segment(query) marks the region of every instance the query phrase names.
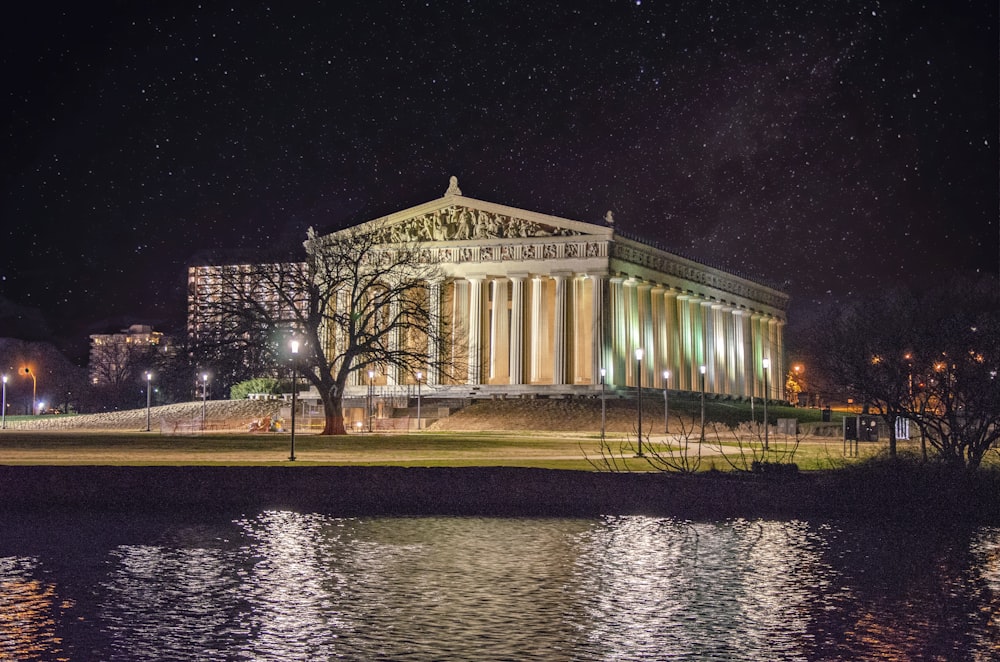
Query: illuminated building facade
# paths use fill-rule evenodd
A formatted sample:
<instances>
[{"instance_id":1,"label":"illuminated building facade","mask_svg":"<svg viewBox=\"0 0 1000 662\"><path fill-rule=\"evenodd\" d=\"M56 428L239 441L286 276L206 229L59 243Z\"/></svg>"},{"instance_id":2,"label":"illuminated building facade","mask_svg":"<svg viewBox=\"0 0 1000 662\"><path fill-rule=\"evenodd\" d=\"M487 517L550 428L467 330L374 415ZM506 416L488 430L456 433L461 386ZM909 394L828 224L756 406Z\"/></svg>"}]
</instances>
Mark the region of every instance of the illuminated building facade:
<instances>
[{"instance_id":1,"label":"illuminated building facade","mask_svg":"<svg viewBox=\"0 0 1000 662\"><path fill-rule=\"evenodd\" d=\"M89 369L90 383L96 386L116 386L133 377L133 372L140 368L148 369L148 364L138 365L157 351L166 351L169 347L169 340L163 333L155 331L151 326L137 324L112 334L94 334L90 336Z\"/></svg>"},{"instance_id":2,"label":"illuminated building facade","mask_svg":"<svg viewBox=\"0 0 1000 662\"><path fill-rule=\"evenodd\" d=\"M602 225L575 221L463 197L454 178L444 197L370 222L387 236L385 241L415 243L425 248L428 260L440 266L442 280L428 284L433 307L452 321L454 361L466 367L446 380L430 370L427 382L479 394L541 394L585 392L600 384L602 368L608 386L635 386L641 369L643 386L664 388L664 371L671 373L667 388L699 392L703 375L705 392L736 397L764 397L764 358L770 361L767 397L784 399L783 333L788 297L775 289L668 252L615 231L610 212ZM388 375L383 378L389 384L403 382ZM643 360L633 358L641 347Z\"/></svg>"},{"instance_id":3,"label":"illuminated building facade","mask_svg":"<svg viewBox=\"0 0 1000 662\"><path fill-rule=\"evenodd\" d=\"M443 346L428 346L429 364L441 361L452 365L448 375L428 369L424 383L436 393L473 397L592 394L603 378L608 388L636 386L640 375L643 387L664 389L664 371L669 371L668 389L707 392L736 398L765 396L765 358L768 362L767 397L784 400L785 364L783 337L788 299L786 294L752 280L687 259L617 231L610 211L602 223L589 223L556 217L465 197L454 179L442 198L361 225L383 234L385 244L402 243L418 246L422 260L439 266L440 279L427 284L432 310L447 321L453 337ZM193 268L190 307L196 309L199 286L205 298L212 267ZM413 377L390 373L376 377L376 384L386 387L413 385ZM368 380L358 377L351 388L364 389ZM643 349L642 361L635 359L637 349Z\"/></svg>"}]
</instances>

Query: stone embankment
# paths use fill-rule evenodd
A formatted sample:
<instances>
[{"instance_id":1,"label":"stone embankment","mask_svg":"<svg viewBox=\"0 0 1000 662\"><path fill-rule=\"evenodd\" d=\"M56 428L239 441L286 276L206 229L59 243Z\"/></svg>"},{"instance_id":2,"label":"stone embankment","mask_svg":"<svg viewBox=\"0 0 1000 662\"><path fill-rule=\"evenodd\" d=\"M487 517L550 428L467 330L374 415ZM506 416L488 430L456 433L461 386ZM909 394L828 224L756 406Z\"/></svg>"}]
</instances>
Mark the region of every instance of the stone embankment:
<instances>
[{"instance_id":1,"label":"stone embankment","mask_svg":"<svg viewBox=\"0 0 1000 662\"><path fill-rule=\"evenodd\" d=\"M602 412L600 400L596 398L554 399L502 399L477 401L435 422L429 429L443 431L491 431L522 430L564 432L592 432L601 430ZM608 433L623 434L634 433L636 426L636 406L634 400L608 397L604 408L605 428ZM647 431L663 428L663 406L657 399L651 398L644 404ZM671 425L675 427L677 410L671 409Z\"/></svg>"},{"instance_id":2,"label":"stone embankment","mask_svg":"<svg viewBox=\"0 0 1000 662\"><path fill-rule=\"evenodd\" d=\"M251 421L269 416L278 419L283 402L279 401L241 400L220 400L204 402L192 402L153 407L149 411L151 428L166 433L181 433L202 428L202 416L204 411L204 430L246 430ZM77 415L47 415L26 419L7 420L7 429L32 430L113 430L130 431L145 430L147 410L140 409Z\"/></svg>"},{"instance_id":3,"label":"stone embankment","mask_svg":"<svg viewBox=\"0 0 1000 662\"><path fill-rule=\"evenodd\" d=\"M601 409L599 400L593 399L499 399L478 401L456 410L449 416L438 419L427 427L431 430L456 432L521 430L565 432L598 431L601 425ZM146 408L131 410L66 416L48 415L27 419L7 420L8 429L33 430L114 430L127 431L146 430ZM269 417L275 420L288 405L281 401L241 400L217 400L205 402L205 429L220 431L245 431L253 420ZM202 429L202 402L197 401L150 408L150 428L169 434ZM606 430L610 433L631 433L635 426L635 407L632 401L608 399L605 408ZM662 408L650 407L649 424L662 423Z\"/></svg>"}]
</instances>

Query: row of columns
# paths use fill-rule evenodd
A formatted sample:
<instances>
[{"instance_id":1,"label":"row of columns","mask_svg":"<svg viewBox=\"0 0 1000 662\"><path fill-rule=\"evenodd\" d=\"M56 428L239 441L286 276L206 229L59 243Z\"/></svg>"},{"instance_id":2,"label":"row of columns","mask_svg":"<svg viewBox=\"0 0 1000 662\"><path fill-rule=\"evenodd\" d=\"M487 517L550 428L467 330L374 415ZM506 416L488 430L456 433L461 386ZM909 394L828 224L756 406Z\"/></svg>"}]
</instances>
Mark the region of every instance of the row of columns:
<instances>
[{"instance_id":1,"label":"row of columns","mask_svg":"<svg viewBox=\"0 0 1000 662\"><path fill-rule=\"evenodd\" d=\"M450 323L453 331L451 364L465 366L466 383L506 385L539 384L593 384L595 374L592 348L594 340L593 329L600 327L601 313L586 297L593 287L587 276L576 276L567 273L544 276L517 274L504 278L468 277L452 281L452 307Z\"/></svg>"},{"instance_id":2,"label":"row of columns","mask_svg":"<svg viewBox=\"0 0 1000 662\"><path fill-rule=\"evenodd\" d=\"M427 384L509 385L538 384L600 384L602 369L608 385L635 386L640 368L644 386L694 391L702 389L701 366L705 366L705 392L741 396L782 398L784 393L783 321L779 318L659 284L627 277L562 273L532 275L525 273L503 277L472 276L428 284L431 319L449 318L451 336L448 347L437 346L433 333L428 341ZM456 370L447 378L434 368L443 358ZM397 384L409 381L406 375L386 374L386 383ZM770 359L768 394L764 394L764 358ZM640 347L645 351L641 363L632 358ZM663 371L671 372L665 385Z\"/></svg>"},{"instance_id":3,"label":"row of columns","mask_svg":"<svg viewBox=\"0 0 1000 662\"><path fill-rule=\"evenodd\" d=\"M642 383L656 387L696 391L702 388L701 366L705 366L704 387L707 392L739 396L782 398L784 393L783 321L774 316L750 310L655 283L623 277L611 277L609 281L610 311L610 329L608 381L614 384L636 385L638 369L643 371ZM764 392L764 358L770 361L768 393ZM640 347L645 353L642 363L630 359ZM663 371L670 371L669 384L664 384Z\"/></svg>"}]
</instances>

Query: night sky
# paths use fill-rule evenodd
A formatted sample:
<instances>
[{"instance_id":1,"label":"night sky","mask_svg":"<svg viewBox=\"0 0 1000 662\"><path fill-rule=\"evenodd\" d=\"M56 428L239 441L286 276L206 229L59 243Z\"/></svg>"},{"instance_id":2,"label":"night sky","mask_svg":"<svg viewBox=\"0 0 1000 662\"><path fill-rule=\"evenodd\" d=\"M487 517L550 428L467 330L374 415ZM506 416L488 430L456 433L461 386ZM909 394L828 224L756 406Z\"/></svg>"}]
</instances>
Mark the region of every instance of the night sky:
<instances>
[{"instance_id":1,"label":"night sky","mask_svg":"<svg viewBox=\"0 0 1000 662\"><path fill-rule=\"evenodd\" d=\"M310 227L333 230L440 197L454 174L466 196L595 223L612 209L618 226L679 253L776 285L792 295L791 328L820 309L890 282L924 284L959 270L998 272L998 21L996 0L937 2L749 2L739 1L395 2L369 1L255 4L124 2L22 3L6 9L0 49L3 73L0 190L0 336L52 339L81 355L88 335L146 322L168 331L184 323L187 266L239 257L293 255Z\"/></svg>"}]
</instances>

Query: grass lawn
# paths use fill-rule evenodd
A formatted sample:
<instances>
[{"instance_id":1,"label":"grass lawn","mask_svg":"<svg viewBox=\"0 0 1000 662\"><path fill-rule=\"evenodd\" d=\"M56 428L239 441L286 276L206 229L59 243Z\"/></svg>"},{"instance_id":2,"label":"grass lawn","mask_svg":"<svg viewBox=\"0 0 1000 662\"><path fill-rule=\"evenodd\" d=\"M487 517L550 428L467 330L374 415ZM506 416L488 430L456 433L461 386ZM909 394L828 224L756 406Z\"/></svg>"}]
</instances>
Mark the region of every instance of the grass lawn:
<instances>
[{"instance_id":1,"label":"grass lawn","mask_svg":"<svg viewBox=\"0 0 1000 662\"><path fill-rule=\"evenodd\" d=\"M322 437L312 434L296 434L296 466L323 465L468 466L503 466L582 470L595 470L588 457L598 462L601 457L600 435L572 433L530 432L505 434L485 432L423 432L406 434L361 434L342 437ZM165 436L155 432L7 431L0 432L0 465L120 465L124 466L163 465L289 465L290 435L286 433ZM844 457L841 440L812 438L800 444L792 460L803 470L837 468L854 460ZM740 452L737 443L724 437L720 441L703 445L701 469L730 470L726 456L736 459ZM651 467L644 459L634 457L634 440L622 435L609 435L606 449L631 471L648 471ZM772 459L781 459L778 453L787 449L788 440L775 436L771 445L775 452ZM881 452L885 444L868 444L861 447L862 458ZM652 436L653 449L663 449L663 436Z\"/></svg>"}]
</instances>

